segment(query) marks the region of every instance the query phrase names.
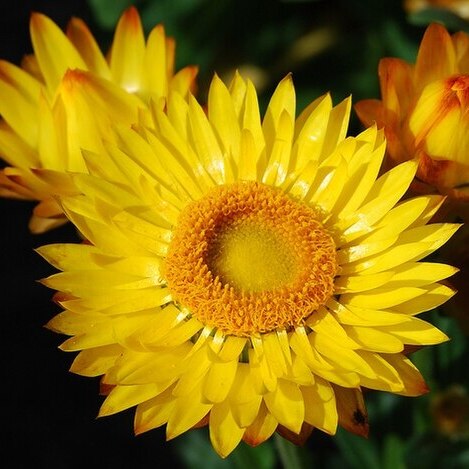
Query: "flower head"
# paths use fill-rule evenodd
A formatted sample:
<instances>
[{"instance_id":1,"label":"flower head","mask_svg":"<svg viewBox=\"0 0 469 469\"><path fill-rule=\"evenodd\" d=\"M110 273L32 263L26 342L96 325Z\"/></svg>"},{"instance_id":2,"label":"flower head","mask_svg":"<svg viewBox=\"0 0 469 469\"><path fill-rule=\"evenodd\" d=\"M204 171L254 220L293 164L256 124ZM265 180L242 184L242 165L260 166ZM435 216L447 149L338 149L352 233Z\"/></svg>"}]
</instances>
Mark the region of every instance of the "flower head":
<instances>
[{"instance_id":1,"label":"flower head","mask_svg":"<svg viewBox=\"0 0 469 469\"><path fill-rule=\"evenodd\" d=\"M469 36L461 32L451 36L442 25L431 24L427 29L421 43L415 66L396 58L385 58L380 61L379 72L382 100L365 100L357 103L356 110L363 123L370 126L373 121L384 127L388 143L388 153L392 164L415 158L419 163L415 188L427 192L437 191L457 199L467 200L466 188L469 178Z\"/></svg>"},{"instance_id":2,"label":"flower head","mask_svg":"<svg viewBox=\"0 0 469 469\"><path fill-rule=\"evenodd\" d=\"M170 89L176 89L185 94L191 88L196 71L195 67L188 67L174 75L174 62L175 42L166 37L162 25L156 26L150 33L146 42L137 9L130 7L120 18L109 53L105 58L83 20L72 18L65 33L47 17L38 13L32 13L30 27L34 55L26 56L21 68L5 61L0 61L0 112L3 119L0 123L0 156L10 165L0 173L0 195L24 198L41 201L35 210L30 226L32 231L40 232L64 222L62 211L52 196L58 194L66 194L71 192L67 178L60 177L64 171L86 171L80 148L98 151L101 147L101 139L106 135L110 120L129 124L137 120L139 109L147 109L149 101L166 97ZM84 86L92 96L93 113L86 112L87 120L83 120L83 102L74 102L73 113L67 102L75 100L76 90ZM55 176L41 177L43 169L56 170Z\"/></svg>"},{"instance_id":3,"label":"flower head","mask_svg":"<svg viewBox=\"0 0 469 469\"><path fill-rule=\"evenodd\" d=\"M135 433L141 433L165 424L170 439L196 426L208 425L213 446L222 457L228 455L242 440L256 446L276 432L298 441L304 440L314 427L333 435L338 425L363 436L369 431L362 387L413 396L427 392L423 378L404 353L404 346L434 344L447 340L441 331L414 316L439 305L454 294L451 289L437 282L455 273L454 267L420 261L451 237L458 226L447 224L426 224L441 202L441 196L423 196L399 202L416 173L416 163L406 162L377 178L385 148L383 133L372 127L355 138L346 138L350 107L349 99L334 107L328 94L316 100L295 119L295 93L290 75L279 84L261 121L254 86L237 75L228 89L217 76L211 83L206 114L191 95L187 101L177 93L170 93L165 111L154 105L152 127L117 128L115 141L106 144L106 153L87 157L91 173L74 176L80 194L61 199L66 213L88 243L44 245L38 252L61 271L42 281L57 291L55 298L65 310L50 321L49 328L71 336L60 348L79 352L70 370L84 376L100 376L109 393L101 408L101 417L136 406Z\"/></svg>"}]
</instances>

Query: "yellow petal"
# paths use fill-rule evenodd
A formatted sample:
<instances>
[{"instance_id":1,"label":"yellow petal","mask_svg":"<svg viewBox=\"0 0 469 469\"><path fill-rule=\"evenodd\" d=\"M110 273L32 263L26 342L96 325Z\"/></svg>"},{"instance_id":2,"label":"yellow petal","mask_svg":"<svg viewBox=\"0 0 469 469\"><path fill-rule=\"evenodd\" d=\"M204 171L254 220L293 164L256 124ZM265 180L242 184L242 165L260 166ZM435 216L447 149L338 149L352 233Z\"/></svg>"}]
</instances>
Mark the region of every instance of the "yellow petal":
<instances>
[{"instance_id":1,"label":"yellow petal","mask_svg":"<svg viewBox=\"0 0 469 469\"><path fill-rule=\"evenodd\" d=\"M167 96L169 87L168 80L168 76L172 76L172 69L169 74L167 69L171 67L172 57L167 57L167 44L164 27L163 25L157 25L151 31L148 37L147 44L145 50L143 64L144 69L142 72L141 82L144 93L157 98Z\"/></svg>"},{"instance_id":2,"label":"yellow petal","mask_svg":"<svg viewBox=\"0 0 469 469\"><path fill-rule=\"evenodd\" d=\"M110 65L111 73L115 82L130 93L138 91L141 86L142 73L145 50L145 40L142 26L139 15L135 7L129 7L121 17L117 25L111 48L109 61Z\"/></svg>"},{"instance_id":3,"label":"yellow petal","mask_svg":"<svg viewBox=\"0 0 469 469\"><path fill-rule=\"evenodd\" d=\"M78 18L74 17L68 23L66 31L66 35L79 53L84 62L86 63L87 69L108 80L111 79L110 71L107 63L99 47L85 22Z\"/></svg>"},{"instance_id":4,"label":"yellow petal","mask_svg":"<svg viewBox=\"0 0 469 469\"><path fill-rule=\"evenodd\" d=\"M330 299L327 304L327 308L341 324L357 326L379 326L387 324L396 324L402 322L408 321L408 316L403 314L398 314L394 312L389 312L382 310L365 309L350 305L345 306L339 303L334 300Z\"/></svg>"},{"instance_id":5,"label":"yellow petal","mask_svg":"<svg viewBox=\"0 0 469 469\"><path fill-rule=\"evenodd\" d=\"M180 365L190 346L187 343L170 350L164 350L158 353L143 351L138 352L129 350L121 351L121 358L116 362L114 367L107 373L104 380L107 384L140 385L152 383L160 383L162 384L175 381L179 374L181 367Z\"/></svg>"},{"instance_id":6,"label":"yellow petal","mask_svg":"<svg viewBox=\"0 0 469 469\"><path fill-rule=\"evenodd\" d=\"M393 276L393 272L380 272L380 273L369 275L345 276L340 276L335 283L335 288L337 293L358 292L362 292L378 288L388 283Z\"/></svg>"},{"instance_id":7,"label":"yellow petal","mask_svg":"<svg viewBox=\"0 0 469 469\"><path fill-rule=\"evenodd\" d=\"M445 334L435 327L428 323L420 319L413 317L409 317L410 321L404 323L386 326L383 326L382 330L395 336L400 340L407 344L418 345L428 345L441 343L450 339Z\"/></svg>"},{"instance_id":8,"label":"yellow petal","mask_svg":"<svg viewBox=\"0 0 469 469\"><path fill-rule=\"evenodd\" d=\"M35 55L37 59L48 88L52 91L56 89L62 77L67 69L77 69L86 70L87 68L85 63L78 52L70 41L55 23L46 16L39 13L34 13L31 15L30 30L31 38Z\"/></svg>"},{"instance_id":9,"label":"yellow petal","mask_svg":"<svg viewBox=\"0 0 469 469\"><path fill-rule=\"evenodd\" d=\"M322 150L322 154L325 155L330 154L338 145L341 142L345 139L348 129L352 101L351 97L347 97L337 105L332 108L330 115L326 134Z\"/></svg>"},{"instance_id":10,"label":"yellow petal","mask_svg":"<svg viewBox=\"0 0 469 469\"><path fill-rule=\"evenodd\" d=\"M263 345L263 349L265 356L266 361L269 367L276 376L282 376L287 372L286 364L286 360L281 348L279 340L277 335L274 331L263 335L262 337Z\"/></svg>"},{"instance_id":11,"label":"yellow petal","mask_svg":"<svg viewBox=\"0 0 469 469\"><path fill-rule=\"evenodd\" d=\"M160 392L158 385L152 383L152 384L132 386L115 386L101 406L98 417L111 415L134 406L152 398Z\"/></svg>"},{"instance_id":12,"label":"yellow petal","mask_svg":"<svg viewBox=\"0 0 469 469\"><path fill-rule=\"evenodd\" d=\"M174 406L174 399L171 393L171 388L169 388L153 398L146 401L138 405L136 410L134 422L134 429L136 436L142 433L161 426L167 422Z\"/></svg>"},{"instance_id":13,"label":"yellow petal","mask_svg":"<svg viewBox=\"0 0 469 469\"><path fill-rule=\"evenodd\" d=\"M428 388L421 374L408 358L401 354L394 354L390 355L381 355L398 373L400 378L404 384L404 390L397 392L397 394L408 396L418 396L428 392Z\"/></svg>"},{"instance_id":14,"label":"yellow petal","mask_svg":"<svg viewBox=\"0 0 469 469\"><path fill-rule=\"evenodd\" d=\"M347 218L340 222L340 227L344 229L346 236L363 229L363 225L372 226L383 217L397 202L401 198L408 188L417 170L417 164L413 161L408 161L392 169L379 178L374 184L364 201L360 209ZM355 219L359 220L349 226L350 221Z\"/></svg>"},{"instance_id":15,"label":"yellow petal","mask_svg":"<svg viewBox=\"0 0 469 469\"><path fill-rule=\"evenodd\" d=\"M320 334L312 334L310 336L310 340L314 348L330 362L336 366L340 370L344 372L355 372L365 376L375 377L376 376L374 371L355 351L348 348L344 348L339 344L334 342ZM318 371L320 375L322 374Z\"/></svg>"},{"instance_id":16,"label":"yellow petal","mask_svg":"<svg viewBox=\"0 0 469 469\"><path fill-rule=\"evenodd\" d=\"M435 285L431 285L427 287L421 287L426 289L425 294L405 302L393 307L393 311L410 315L414 315L436 308L454 296L456 292L452 289L444 285L437 284Z\"/></svg>"},{"instance_id":17,"label":"yellow petal","mask_svg":"<svg viewBox=\"0 0 469 469\"><path fill-rule=\"evenodd\" d=\"M233 416L239 427L244 428L251 426L254 422L259 412L260 407L262 403L262 398L260 395L256 395L252 400L246 401L238 403L234 403L230 400L231 409Z\"/></svg>"},{"instance_id":18,"label":"yellow petal","mask_svg":"<svg viewBox=\"0 0 469 469\"><path fill-rule=\"evenodd\" d=\"M55 316L47 323L46 327L57 332L69 335L79 335L88 332L94 328L98 331L109 328L109 320L103 315L95 313L79 314L69 311L63 311Z\"/></svg>"},{"instance_id":19,"label":"yellow petal","mask_svg":"<svg viewBox=\"0 0 469 469\"><path fill-rule=\"evenodd\" d=\"M409 286L413 286L418 287L430 284L447 278L455 274L458 270L457 268L444 264L433 262L418 262L414 263L406 263L394 268L392 272L392 278L389 284L397 286L405 284Z\"/></svg>"},{"instance_id":20,"label":"yellow petal","mask_svg":"<svg viewBox=\"0 0 469 469\"><path fill-rule=\"evenodd\" d=\"M384 332L381 328L379 329L372 327L350 326L344 326L344 328L349 337L359 344L363 349L374 352L395 353L403 351L403 342L398 338L392 335L388 332Z\"/></svg>"},{"instance_id":21,"label":"yellow petal","mask_svg":"<svg viewBox=\"0 0 469 469\"><path fill-rule=\"evenodd\" d=\"M337 428L338 416L335 396L334 391L330 384L316 375L314 384L310 386L301 386L301 390L305 406L305 421L314 426L331 435L335 434Z\"/></svg>"},{"instance_id":22,"label":"yellow petal","mask_svg":"<svg viewBox=\"0 0 469 469\"><path fill-rule=\"evenodd\" d=\"M224 401L224 403L214 405L210 413L209 428L211 442L216 452L223 458L227 456L232 452L242 439L245 430L239 426L233 416L228 403Z\"/></svg>"},{"instance_id":23,"label":"yellow petal","mask_svg":"<svg viewBox=\"0 0 469 469\"><path fill-rule=\"evenodd\" d=\"M208 402L219 403L225 400L232 387L236 374L238 363L238 358L229 362L221 363L212 363L205 377L203 385L203 394Z\"/></svg>"},{"instance_id":24,"label":"yellow petal","mask_svg":"<svg viewBox=\"0 0 469 469\"><path fill-rule=\"evenodd\" d=\"M300 173L296 174L296 179L292 185L289 191L293 198L294 197L302 200L309 198L313 195L309 192L316 178L318 168L318 164L312 161L308 161Z\"/></svg>"},{"instance_id":25,"label":"yellow petal","mask_svg":"<svg viewBox=\"0 0 469 469\"><path fill-rule=\"evenodd\" d=\"M235 162L238 162L239 158L241 131L232 100L228 90L221 80L215 74L210 86L208 98L208 115L210 122L213 126L223 153L232 156Z\"/></svg>"},{"instance_id":26,"label":"yellow petal","mask_svg":"<svg viewBox=\"0 0 469 469\"><path fill-rule=\"evenodd\" d=\"M262 128L266 143L267 153L269 155L276 137L276 133L279 127L281 116L284 112L293 119L295 115L295 107L296 103L295 92L291 75L287 75L278 85L272 96L268 105L262 125Z\"/></svg>"},{"instance_id":27,"label":"yellow petal","mask_svg":"<svg viewBox=\"0 0 469 469\"><path fill-rule=\"evenodd\" d=\"M348 163L348 173L347 180L336 207L337 217L342 218L349 216L357 210L363 202L369 193L378 175L385 151L385 145L384 138L375 131L377 141L372 143L366 143L354 149L350 153L350 157L346 158ZM337 150L340 152L344 145ZM346 156L348 152L343 151ZM373 147L377 144L377 148Z\"/></svg>"},{"instance_id":28,"label":"yellow petal","mask_svg":"<svg viewBox=\"0 0 469 469\"><path fill-rule=\"evenodd\" d=\"M342 346L351 348L352 349L357 348L357 344L347 335L346 331L329 312L326 308L321 307L311 315L305 323L314 331L319 334L323 334L327 336L332 340L340 342Z\"/></svg>"},{"instance_id":29,"label":"yellow petal","mask_svg":"<svg viewBox=\"0 0 469 469\"><path fill-rule=\"evenodd\" d=\"M257 416L255 420L245 431L243 438L245 442L252 446L256 446L267 440L273 433L276 430L278 423L274 416L270 413L264 403L262 403Z\"/></svg>"},{"instance_id":30,"label":"yellow petal","mask_svg":"<svg viewBox=\"0 0 469 469\"><path fill-rule=\"evenodd\" d=\"M0 112L3 118L14 131L17 134L24 140L26 144L33 148L37 146L38 132L38 115L37 102L39 98L39 92L34 100L31 100L27 97L23 95L20 91L5 80L0 78L0 95L2 98L0 101Z\"/></svg>"},{"instance_id":31,"label":"yellow petal","mask_svg":"<svg viewBox=\"0 0 469 469\"><path fill-rule=\"evenodd\" d=\"M386 309L417 297L424 294L426 290L419 288L411 287L389 288L383 287L361 293L349 293L341 295L340 302L346 306L350 305L367 309Z\"/></svg>"},{"instance_id":32,"label":"yellow petal","mask_svg":"<svg viewBox=\"0 0 469 469\"><path fill-rule=\"evenodd\" d=\"M341 162L330 167L323 167L318 169L315 182L312 184L310 201L320 207L327 213L331 213L335 204L337 201L346 182L347 176L347 169L344 161Z\"/></svg>"},{"instance_id":33,"label":"yellow petal","mask_svg":"<svg viewBox=\"0 0 469 469\"><path fill-rule=\"evenodd\" d=\"M76 356L70 368L70 371L83 376L92 377L98 376L106 373L114 364L116 360L121 354L123 349L118 345L112 344L105 346L99 347L82 351Z\"/></svg>"},{"instance_id":34,"label":"yellow petal","mask_svg":"<svg viewBox=\"0 0 469 469\"><path fill-rule=\"evenodd\" d=\"M264 395L264 401L268 409L279 423L295 433L299 433L304 420L304 403L302 394L298 385L287 380L279 379L277 383L277 387L274 391Z\"/></svg>"},{"instance_id":35,"label":"yellow petal","mask_svg":"<svg viewBox=\"0 0 469 469\"><path fill-rule=\"evenodd\" d=\"M188 430L198 423L211 410L213 405L204 403L200 387L196 386L189 396L188 395L184 395L174 400L174 406L171 412L168 420L166 433L168 440L176 437Z\"/></svg>"},{"instance_id":36,"label":"yellow petal","mask_svg":"<svg viewBox=\"0 0 469 469\"><path fill-rule=\"evenodd\" d=\"M165 163L168 155L167 167L165 164L166 171L173 177L181 181L181 188L188 186L187 192L195 199L199 198L202 193L201 189L206 189L213 186L213 182L202 163L193 150L188 144L187 139L183 139L169 121L167 115L163 112L157 109L156 113L157 137L151 133L147 134L148 141L153 148L156 154L162 154L160 162Z\"/></svg>"},{"instance_id":37,"label":"yellow petal","mask_svg":"<svg viewBox=\"0 0 469 469\"><path fill-rule=\"evenodd\" d=\"M19 167L25 168L36 167L40 166L38 158L37 152L24 141L3 119L0 123L0 154L2 155L2 159L9 164Z\"/></svg>"},{"instance_id":38,"label":"yellow petal","mask_svg":"<svg viewBox=\"0 0 469 469\"><path fill-rule=\"evenodd\" d=\"M212 129L202 108L192 95L189 99L189 121L191 133L190 134L191 142L195 151L208 174L210 174L217 184L224 184L226 181L226 163L222 152L219 146Z\"/></svg>"},{"instance_id":39,"label":"yellow petal","mask_svg":"<svg viewBox=\"0 0 469 469\"><path fill-rule=\"evenodd\" d=\"M70 244L49 244L36 249L37 252L56 268L62 270L81 270L98 269L99 267L95 262L92 255L100 251L96 247L88 245Z\"/></svg>"},{"instance_id":40,"label":"yellow petal","mask_svg":"<svg viewBox=\"0 0 469 469\"><path fill-rule=\"evenodd\" d=\"M264 150L266 145L261 123L257 94L253 84L248 80L246 85L244 101L243 113L240 115L241 119L241 129L246 129L252 134L256 150L255 155L261 155Z\"/></svg>"},{"instance_id":41,"label":"yellow petal","mask_svg":"<svg viewBox=\"0 0 469 469\"><path fill-rule=\"evenodd\" d=\"M186 398L192 392L194 388L198 389L204 402L206 402L202 393L202 389L201 380L207 373L213 363L209 360L207 346L205 346L192 355L185 363L181 377L178 382L173 391L173 395L177 397Z\"/></svg>"}]
</instances>

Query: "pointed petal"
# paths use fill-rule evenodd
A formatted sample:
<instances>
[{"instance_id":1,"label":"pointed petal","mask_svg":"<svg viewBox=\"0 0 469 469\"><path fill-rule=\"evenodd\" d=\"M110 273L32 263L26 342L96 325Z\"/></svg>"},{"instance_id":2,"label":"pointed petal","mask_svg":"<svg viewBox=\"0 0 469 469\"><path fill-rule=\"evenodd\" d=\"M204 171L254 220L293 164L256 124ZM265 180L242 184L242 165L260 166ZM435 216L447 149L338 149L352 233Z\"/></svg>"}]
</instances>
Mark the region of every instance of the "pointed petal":
<instances>
[{"instance_id":1,"label":"pointed petal","mask_svg":"<svg viewBox=\"0 0 469 469\"><path fill-rule=\"evenodd\" d=\"M336 398L340 425L347 430L358 435L366 437L368 436L369 429L367 413L362 394L360 390L354 389L349 389L338 386L334 386L334 390Z\"/></svg>"},{"instance_id":2,"label":"pointed petal","mask_svg":"<svg viewBox=\"0 0 469 469\"><path fill-rule=\"evenodd\" d=\"M30 31L33 48L41 71L44 76L48 89L51 91L55 90L67 69L73 69L77 68L83 70L87 69L86 65L78 52L70 41L55 23L45 15L37 13L31 14Z\"/></svg>"},{"instance_id":3,"label":"pointed petal","mask_svg":"<svg viewBox=\"0 0 469 469\"><path fill-rule=\"evenodd\" d=\"M142 26L138 12L136 8L132 6L125 11L118 22L111 48L109 61L111 73L114 81L120 86L130 93L138 92L142 84L142 75L145 52L145 40Z\"/></svg>"},{"instance_id":4,"label":"pointed petal","mask_svg":"<svg viewBox=\"0 0 469 469\"><path fill-rule=\"evenodd\" d=\"M209 427L210 435L210 439L215 450L223 459L230 454L236 447L242 439L245 430L239 426L233 416L228 403L224 401L224 403L214 405L210 413Z\"/></svg>"},{"instance_id":5,"label":"pointed petal","mask_svg":"<svg viewBox=\"0 0 469 469\"><path fill-rule=\"evenodd\" d=\"M260 408L259 412L254 422L246 429L242 440L252 446L256 446L262 443L268 439L273 433L277 427L278 423L277 421L267 409L268 408L263 403Z\"/></svg>"}]
</instances>

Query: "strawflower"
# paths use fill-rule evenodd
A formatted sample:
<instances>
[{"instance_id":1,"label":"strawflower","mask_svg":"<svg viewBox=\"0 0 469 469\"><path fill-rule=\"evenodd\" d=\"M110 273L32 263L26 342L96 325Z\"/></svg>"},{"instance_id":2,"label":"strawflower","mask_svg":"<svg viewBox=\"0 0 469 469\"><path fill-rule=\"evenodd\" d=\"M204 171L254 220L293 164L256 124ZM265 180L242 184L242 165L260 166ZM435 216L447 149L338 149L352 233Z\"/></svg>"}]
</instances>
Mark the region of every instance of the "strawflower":
<instances>
[{"instance_id":1,"label":"strawflower","mask_svg":"<svg viewBox=\"0 0 469 469\"><path fill-rule=\"evenodd\" d=\"M82 172L87 170L80 149L100 150L102 137L107 136L111 121L132 124L142 109L147 111L150 100L165 98L170 89L177 89L184 95L192 85L196 72L195 67L187 67L174 75L175 41L166 37L163 26L158 25L150 33L146 42L138 12L131 6L121 17L117 25L109 53L104 56L85 23L76 17L70 21L65 33L49 18L39 13L32 13L30 25L31 39L34 53L24 58L21 68L5 61L0 61L0 156L8 165L0 173L0 195L40 201L35 210L29 226L33 232L41 232L63 223L66 219L54 198L55 194L66 194L72 191L67 178L62 178L60 174L67 171ZM92 96L92 114L78 107L83 103L74 103L74 112L70 112L68 101L75 100L74 91L79 86L85 87ZM39 177L43 169L56 170L56 174L45 179Z\"/></svg>"},{"instance_id":2,"label":"strawflower","mask_svg":"<svg viewBox=\"0 0 469 469\"><path fill-rule=\"evenodd\" d=\"M442 202L441 196L423 196L399 202L417 172L415 162L402 163L378 178L385 147L383 132L372 127L354 138L346 136L350 110L349 98L334 107L329 94L316 99L295 120L295 91L290 75L280 82L261 121L256 92L252 84L237 74L228 89L216 75L209 90L207 114L191 94L187 100L171 92L166 107L152 106L152 126L116 127L117 135L102 154L86 156L91 174L73 176L80 194L62 198L63 210L87 241L82 244L55 244L41 247L38 252L60 271L42 281L57 292L54 299L65 309L47 324L52 330L71 336L61 346L62 351L79 351L70 371L88 377L101 376L102 387L108 394L98 414L103 417L136 406L135 431L137 435L165 424L168 440L198 426L208 425L211 442L220 456L225 457L242 441L257 446L276 432L298 443L304 442L314 427L333 435L339 425L359 435L368 434L368 420L362 392L363 387L416 397L428 391L424 379L406 355L406 345L420 346L445 342L447 335L415 316L445 302L455 292L439 282L456 272L448 265L420 261L441 246L458 229L454 224L426 224Z\"/></svg>"},{"instance_id":3,"label":"strawflower","mask_svg":"<svg viewBox=\"0 0 469 469\"><path fill-rule=\"evenodd\" d=\"M415 65L397 58L383 58L379 64L379 76L381 88L381 100L366 100L356 103L356 111L362 122L368 126L376 122L379 127L384 127L387 140L388 162L391 166L410 159L416 159L419 164L416 180L412 187L414 191L427 193L438 192L448 196L448 202L455 206L460 216L467 218L469 195L468 187L469 176L469 36L462 32L450 35L444 27L438 24L431 24L427 29L421 42Z\"/></svg>"}]
</instances>

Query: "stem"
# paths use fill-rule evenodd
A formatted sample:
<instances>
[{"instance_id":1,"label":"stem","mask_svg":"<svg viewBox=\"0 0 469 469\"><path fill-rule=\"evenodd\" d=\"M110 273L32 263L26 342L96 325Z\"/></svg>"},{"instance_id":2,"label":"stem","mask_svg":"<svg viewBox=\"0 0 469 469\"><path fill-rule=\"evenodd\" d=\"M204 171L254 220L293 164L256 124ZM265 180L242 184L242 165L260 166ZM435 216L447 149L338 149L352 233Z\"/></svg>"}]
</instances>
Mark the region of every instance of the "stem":
<instances>
[{"instance_id":1,"label":"stem","mask_svg":"<svg viewBox=\"0 0 469 469\"><path fill-rule=\"evenodd\" d=\"M289 441L282 437L277 433L275 433L274 438L276 448L280 458L280 460L284 469L302 469L303 465L302 460L300 456L300 448Z\"/></svg>"}]
</instances>

